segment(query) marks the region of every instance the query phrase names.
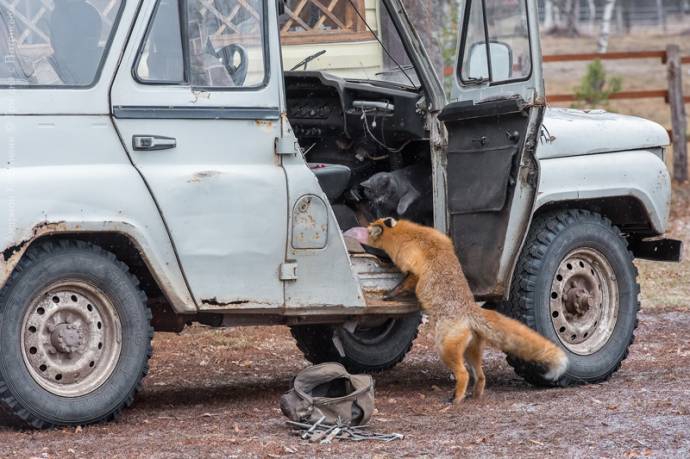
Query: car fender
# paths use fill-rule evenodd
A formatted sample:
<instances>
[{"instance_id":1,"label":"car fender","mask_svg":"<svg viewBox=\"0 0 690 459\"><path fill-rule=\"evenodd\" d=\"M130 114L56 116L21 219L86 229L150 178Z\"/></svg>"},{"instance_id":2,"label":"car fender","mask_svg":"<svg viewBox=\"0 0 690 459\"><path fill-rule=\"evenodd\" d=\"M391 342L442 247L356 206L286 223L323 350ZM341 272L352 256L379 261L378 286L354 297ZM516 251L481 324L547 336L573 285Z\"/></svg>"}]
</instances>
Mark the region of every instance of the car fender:
<instances>
[{"instance_id":1,"label":"car fender","mask_svg":"<svg viewBox=\"0 0 690 459\"><path fill-rule=\"evenodd\" d=\"M668 170L664 162L654 150L636 150L630 151L593 155L565 157L540 160L540 182L535 208L538 209L552 203L602 198L632 196L641 203L647 215L652 230L657 234L663 234L666 230L670 211L671 189L671 182Z\"/></svg>"}]
</instances>

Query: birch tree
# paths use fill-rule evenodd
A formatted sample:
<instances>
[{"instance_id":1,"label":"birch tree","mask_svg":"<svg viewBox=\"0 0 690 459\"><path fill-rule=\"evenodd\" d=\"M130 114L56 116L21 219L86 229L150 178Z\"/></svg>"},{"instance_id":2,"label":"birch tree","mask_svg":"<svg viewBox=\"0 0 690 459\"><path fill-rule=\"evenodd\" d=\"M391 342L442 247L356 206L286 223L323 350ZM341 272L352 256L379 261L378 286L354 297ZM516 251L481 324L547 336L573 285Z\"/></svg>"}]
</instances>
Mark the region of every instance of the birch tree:
<instances>
[{"instance_id":1,"label":"birch tree","mask_svg":"<svg viewBox=\"0 0 690 459\"><path fill-rule=\"evenodd\" d=\"M580 8L580 4L579 0L567 0L565 7L566 17L566 21L565 34L568 36L579 36L578 23Z\"/></svg>"},{"instance_id":2,"label":"birch tree","mask_svg":"<svg viewBox=\"0 0 690 459\"><path fill-rule=\"evenodd\" d=\"M543 27L545 32L549 32L555 28L555 17L554 4L553 0L545 0L544 15L545 18Z\"/></svg>"},{"instance_id":3,"label":"birch tree","mask_svg":"<svg viewBox=\"0 0 690 459\"><path fill-rule=\"evenodd\" d=\"M662 29L665 34L667 31L667 24L665 10L664 1L662 0L656 0L658 18L658 22Z\"/></svg>"},{"instance_id":4,"label":"birch tree","mask_svg":"<svg viewBox=\"0 0 690 459\"><path fill-rule=\"evenodd\" d=\"M545 0L545 10L544 30L546 34L556 35L575 36L579 35L578 27L579 5L579 0Z\"/></svg>"},{"instance_id":5,"label":"birch tree","mask_svg":"<svg viewBox=\"0 0 690 459\"><path fill-rule=\"evenodd\" d=\"M587 4L588 6L588 17L589 33L593 33L595 29L596 15L596 4L595 0L588 0Z\"/></svg>"},{"instance_id":6,"label":"birch tree","mask_svg":"<svg viewBox=\"0 0 690 459\"><path fill-rule=\"evenodd\" d=\"M603 53L607 52L608 48L611 29L611 23L616 4L616 0L607 0L605 1L603 17L598 42L598 52Z\"/></svg>"}]
</instances>

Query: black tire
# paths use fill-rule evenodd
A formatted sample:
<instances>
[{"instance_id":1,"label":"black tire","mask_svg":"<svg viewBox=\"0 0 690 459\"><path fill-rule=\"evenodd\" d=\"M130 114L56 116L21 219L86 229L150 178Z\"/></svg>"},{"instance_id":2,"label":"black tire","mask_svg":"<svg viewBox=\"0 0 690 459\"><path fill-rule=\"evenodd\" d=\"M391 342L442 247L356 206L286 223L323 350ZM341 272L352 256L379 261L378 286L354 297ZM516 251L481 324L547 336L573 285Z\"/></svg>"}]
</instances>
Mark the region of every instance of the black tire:
<instances>
[{"instance_id":1,"label":"black tire","mask_svg":"<svg viewBox=\"0 0 690 459\"><path fill-rule=\"evenodd\" d=\"M153 329L150 325L151 313L146 304L146 298L135 277L129 273L127 266L110 253L97 246L78 241L58 241L38 244L31 246L0 293L0 401L7 411L35 428L68 425L85 425L114 419L126 407L131 405L148 369ZM72 285L83 285L91 288L107 301L109 314L116 319L118 330L108 330L98 322L98 329L104 329L103 334L120 338L122 343L112 344L118 351L103 355L111 355L102 372L102 378L92 387L80 387L89 377L77 375L72 387L65 385L66 390L84 390L83 395L67 397L46 387L46 380L32 375L26 355L26 336L29 332L35 334L36 329L27 318L32 316L37 301L44 301L55 284L69 292ZM84 338L80 329L80 337L73 350L56 352L77 352L69 357L79 360L84 352L95 352L91 338ZM67 320L54 314L39 312L54 321ZM72 295L75 303L58 307L77 309L76 296ZM54 354L65 341L59 341L59 346L54 344L49 353ZM88 311L97 311L99 306L88 304ZM49 334L59 327L45 327ZM94 327L86 320L86 325L74 325L75 329L81 326ZM96 358L95 373L102 363ZM109 344L104 338L104 350ZM96 336L88 330L87 336Z\"/></svg>"},{"instance_id":2,"label":"black tire","mask_svg":"<svg viewBox=\"0 0 690 459\"><path fill-rule=\"evenodd\" d=\"M375 373L387 370L392 368L402 361L410 350L418 332L418 328L421 322L421 314L415 314L404 318L396 319L389 319L377 326L366 329L359 329L352 333L339 326L317 325L295 326L290 329L297 343L298 348L302 351L306 359L315 364L327 362L338 362L342 364L352 373ZM340 340L346 357L341 357L333 340L334 332Z\"/></svg>"},{"instance_id":3,"label":"black tire","mask_svg":"<svg viewBox=\"0 0 690 459\"><path fill-rule=\"evenodd\" d=\"M638 273L627 247L627 242L618 229L607 219L599 214L584 210L565 210L545 214L535 218L517 266L511 289L510 300L502 305L502 312L526 324L559 345L567 352L569 359L569 369L556 385L564 386L581 383L597 383L607 380L617 371L628 354L629 346L634 342L634 332L638 325L639 295ZM608 336L599 349L587 355L572 352L566 343L567 337L560 336L552 320L552 301L567 301L557 297L552 288L557 276L557 271L569 254L581 249L588 250L593 249L603 255L613 272L617 289L618 309L617 318L613 319L604 336ZM509 355L508 361L519 375L531 383L540 386L555 385L541 377L544 371Z\"/></svg>"}]
</instances>

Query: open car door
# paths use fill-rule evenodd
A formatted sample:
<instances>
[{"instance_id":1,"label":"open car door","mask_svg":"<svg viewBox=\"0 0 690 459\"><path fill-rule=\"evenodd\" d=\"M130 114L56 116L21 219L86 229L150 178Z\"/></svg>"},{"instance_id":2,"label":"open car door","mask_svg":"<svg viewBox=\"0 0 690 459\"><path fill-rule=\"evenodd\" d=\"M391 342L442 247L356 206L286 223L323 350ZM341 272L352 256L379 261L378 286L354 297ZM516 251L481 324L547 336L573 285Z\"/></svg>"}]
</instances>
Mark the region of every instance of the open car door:
<instances>
[{"instance_id":1,"label":"open car door","mask_svg":"<svg viewBox=\"0 0 690 459\"><path fill-rule=\"evenodd\" d=\"M444 108L439 118L446 126L449 136L447 160L447 196L450 230L468 278L476 296L483 299L497 299L505 295L516 258L528 227L538 184L538 165L534 156L545 105L536 2L529 0L465 0L462 12L457 67L450 104Z\"/></svg>"}]
</instances>

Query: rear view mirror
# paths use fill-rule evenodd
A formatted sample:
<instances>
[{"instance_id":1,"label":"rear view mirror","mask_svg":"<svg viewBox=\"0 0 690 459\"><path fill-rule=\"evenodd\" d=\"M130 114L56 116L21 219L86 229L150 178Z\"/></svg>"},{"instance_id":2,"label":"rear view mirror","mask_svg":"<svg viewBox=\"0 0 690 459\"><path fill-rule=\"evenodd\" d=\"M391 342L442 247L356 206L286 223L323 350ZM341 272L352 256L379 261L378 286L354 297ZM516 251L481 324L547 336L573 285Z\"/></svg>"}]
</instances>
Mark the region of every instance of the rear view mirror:
<instances>
[{"instance_id":1,"label":"rear view mirror","mask_svg":"<svg viewBox=\"0 0 690 459\"><path fill-rule=\"evenodd\" d=\"M492 77L493 81L502 81L509 80L512 75L512 50L510 46L502 42L490 42L490 48ZM486 43L474 43L471 49L469 62L468 75L471 80L489 80L489 75L487 61L487 56Z\"/></svg>"}]
</instances>

